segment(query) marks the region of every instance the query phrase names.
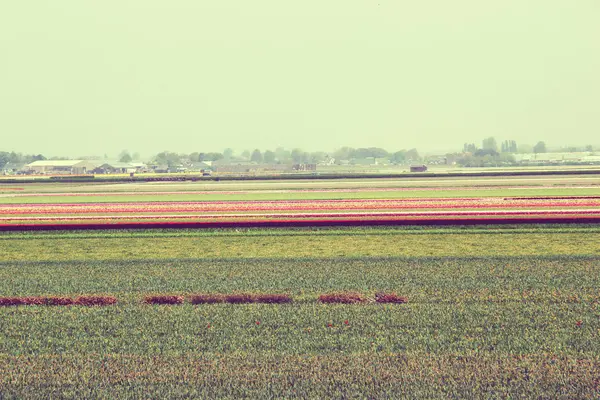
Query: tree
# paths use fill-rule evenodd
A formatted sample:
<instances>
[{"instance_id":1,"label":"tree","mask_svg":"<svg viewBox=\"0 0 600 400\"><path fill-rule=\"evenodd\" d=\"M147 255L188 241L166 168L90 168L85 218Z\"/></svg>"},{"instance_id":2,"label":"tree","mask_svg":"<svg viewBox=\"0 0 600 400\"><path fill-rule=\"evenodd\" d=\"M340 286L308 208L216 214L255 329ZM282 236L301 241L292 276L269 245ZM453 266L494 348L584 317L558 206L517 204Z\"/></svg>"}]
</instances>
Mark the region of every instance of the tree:
<instances>
[{"instance_id":1,"label":"tree","mask_svg":"<svg viewBox=\"0 0 600 400\"><path fill-rule=\"evenodd\" d=\"M263 157L265 163L271 164L275 163L276 159L276 153L270 150L266 150Z\"/></svg>"},{"instance_id":2,"label":"tree","mask_svg":"<svg viewBox=\"0 0 600 400\"><path fill-rule=\"evenodd\" d=\"M212 152L204 154L203 161L216 161L224 158L224 155L221 153L215 152Z\"/></svg>"},{"instance_id":3,"label":"tree","mask_svg":"<svg viewBox=\"0 0 600 400\"><path fill-rule=\"evenodd\" d=\"M231 160L229 159L233 158L234 151L230 148L226 148L223 152L223 158L227 160Z\"/></svg>"},{"instance_id":4,"label":"tree","mask_svg":"<svg viewBox=\"0 0 600 400\"><path fill-rule=\"evenodd\" d=\"M473 143L465 143L463 146L463 152L466 153L475 153L477 150L477 148L475 144Z\"/></svg>"},{"instance_id":5,"label":"tree","mask_svg":"<svg viewBox=\"0 0 600 400\"><path fill-rule=\"evenodd\" d=\"M9 155L9 162L14 164L18 164L22 163L23 156L21 153L17 153L13 151Z\"/></svg>"},{"instance_id":6,"label":"tree","mask_svg":"<svg viewBox=\"0 0 600 400\"><path fill-rule=\"evenodd\" d=\"M537 154L540 153L546 153L547 151L545 142L541 141L539 141L533 148L533 152Z\"/></svg>"},{"instance_id":7,"label":"tree","mask_svg":"<svg viewBox=\"0 0 600 400\"><path fill-rule=\"evenodd\" d=\"M502 142L501 147L501 153L515 153L517 152L517 148L516 141L512 140L506 140Z\"/></svg>"},{"instance_id":8,"label":"tree","mask_svg":"<svg viewBox=\"0 0 600 400\"><path fill-rule=\"evenodd\" d=\"M385 149L376 147L370 147L369 149L370 157L377 158L384 158L389 156L389 154Z\"/></svg>"},{"instance_id":9,"label":"tree","mask_svg":"<svg viewBox=\"0 0 600 400\"><path fill-rule=\"evenodd\" d=\"M496 153L498 149L496 139L493 137L488 137L482 141L482 148L485 150L492 150Z\"/></svg>"},{"instance_id":10,"label":"tree","mask_svg":"<svg viewBox=\"0 0 600 400\"><path fill-rule=\"evenodd\" d=\"M181 160L180 157L177 153L164 151L160 153L155 156L154 160L157 164L166 165L170 167L176 166L181 164Z\"/></svg>"},{"instance_id":11,"label":"tree","mask_svg":"<svg viewBox=\"0 0 600 400\"><path fill-rule=\"evenodd\" d=\"M308 158L311 163L315 163L315 164L319 163L324 162L327 157L327 155L326 153L321 151L317 151L317 152L311 152Z\"/></svg>"},{"instance_id":12,"label":"tree","mask_svg":"<svg viewBox=\"0 0 600 400\"><path fill-rule=\"evenodd\" d=\"M277 147L275 151L276 159L281 163L288 162L291 158L291 152L287 150L286 150L282 147Z\"/></svg>"},{"instance_id":13,"label":"tree","mask_svg":"<svg viewBox=\"0 0 600 400\"><path fill-rule=\"evenodd\" d=\"M132 157L127 150L125 150L120 153L119 160L120 162L127 163L131 162L133 159Z\"/></svg>"},{"instance_id":14,"label":"tree","mask_svg":"<svg viewBox=\"0 0 600 400\"><path fill-rule=\"evenodd\" d=\"M383 158L388 156L389 154L385 149L373 147L368 148L359 148L350 152L353 157L351 158L361 158L359 159L368 158Z\"/></svg>"},{"instance_id":15,"label":"tree","mask_svg":"<svg viewBox=\"0 0 600 400\"><path fill-rule=\"evenodd\" d=\"M301 163L305 162L305 152L298 148L294 148L291 153L291 157L294 163Z\"/></svg>"},{"instance_id":16,"label":"tree","mask_svg":"<svg viewBox=\"0 0 600 400\"><path fill-rule=\"evenodd\" d=\"M499 155L500 154L496 151L491 149L479 149L473 154L477 157L484 157L489 156L494 157Z\"/></svg>"},{"instance_id":17,"label":"tree","mask_svg":"<svg viewBox=\"0 0 600 400\"><path fill-rule=\"evenodd\" d=\"M401 164L405 162L406 160L406 152L405 150L401 150L392 154L391 157L390 161L394 164Z\"/></svg>"},{"instance_id":18,"label":"tree","mask_svg":"<svg viewBox=\"0 0 600 400\"><path fill-rule=\"evenodd\" d=\"M406 158L409 162L413 162L418 161L421 159L417 150L418 149L412 148L414 149L411 149L406 152Z\"/></svg>"},{"instance_id":19,"label":"tree","mask_svg":"<svg viewBox=\"0 0 600 400\"><path fill-rule=\"evenodd\" d=\"M334 152L334 158L337 160L349 160L354 157L355 150L354 149L350 147L344 146Z\"/></svg>"},{"instance_id":20,"label":"tree","mask_svg":"<svg viewBox=\"0 0 600 400\"><path fill-rule=\"evenodd\" d=\"M593 152L594 150L592 145L586 145L585 147L585 151L589 152Z\"/></svg>"},{"instance_id":21,"label":"tree","mask_svg":"<svg viewBox=\"0 0 600 400\"><path fill-rule=\"evenodd\" d=\"M263 156L260 150L259 149L255 149L252 153L250 160L250 161L258 163L262 163L263 159Z\"/></svg>"},{"instance_id":22,"label":"tree","mask_svg":"<svg viewBox=\"0 0 600 400\"><path fill-rule=\"evenodd\" d=\"M9 162L10 158L10 153L2 151L1 153L0 151L0 169L4 167Z\"/></svg>"}]
</instances>

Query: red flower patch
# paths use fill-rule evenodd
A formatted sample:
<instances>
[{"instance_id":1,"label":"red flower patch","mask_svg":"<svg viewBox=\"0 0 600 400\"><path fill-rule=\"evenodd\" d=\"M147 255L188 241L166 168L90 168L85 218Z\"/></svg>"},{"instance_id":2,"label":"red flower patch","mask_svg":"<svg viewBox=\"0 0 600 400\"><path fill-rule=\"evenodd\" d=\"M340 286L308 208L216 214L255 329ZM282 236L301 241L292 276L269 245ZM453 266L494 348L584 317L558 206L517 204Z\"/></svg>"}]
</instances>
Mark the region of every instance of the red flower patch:
<instances>
[{"instance_id":1,"label":"red flower patch","mask_svg":"<svg viewBox=\"0 0 600 400\"><path fill-rule=\"evenodd\" d=\"M291 303L292 301L291 297L289 295L283 294L260 294L255 296L255 302L260 303L274 304L278 304Z\"/></svg>"},{"instance_id":2,"label":"red flower patch","mask_svg":"<svg viewBox=\"0 0 600 400\"><path fill-rule=\"evenodd\" d=\"M44 297L39 299L46 305L57 306L63 306L75 304L72 298L64 297Z\"/></svg>"},{"instance_id":3,"label":"red flower patch","mask_svg":"<svg viewBox=\"0 0 600 400\"><path fill-rule=\"evenodd\" d=\"M23 303L23 298L17 297L0 297L0 306L12 306L25 305L24 301Z\"/></svg>"},{"instance_id":4,"label":"red flower patch","mask_svg":"<svg viewBox=\"0 0 600 400\"><path fill-rule=\"evenodd\" d=\"M338 293L334 293L324 294L320 295L318 300L323 303L331 303L350 304L361 303L366 301L362 294L353 292L340 292Z\"/></svg>"},{"instance_id":5,"label":"red flower patch","mask_svg":"<svg viewBox=\"0 0 600 400\"><path fill-rule=\"evenodd\" d=\"M197 305L198 304L206 304L223 303L225 300L225 296L218 294L196 294L198 295L194 295L190 296L190 300L191 304Z\"/></svg>"},{"instance_id":6,"label":"red flower patch","mask_svg":"<svg viewBox=\"0 0 600 400\"><path fill-rule=\"evenodd\" d=\"M24 298L20 298L22 302L22 305L45 305L46 303L45 299L42 297L22 297Z\"/></svg>"},{"instance_id":7,"label":"red flower patch","mask_svg":"<svg viewBox=\"0 0 600 400\"><path fill-rule=\"evenodd\" d=\"M255 297L250 294L241 293L237 294L233 294L227 295L225 296L225 300L227 303L234 304L253 303L255 299L253 298Z\"/></svg>"},{"instance_id":8,"label":"red flower patch","mask_svg":"<svg viewBox=\"0 0 600 400\"><path fill-rule=\"evenodd\" d=\"M402 304L407 302L408 300L407 298L403 296L399 296L395 293L377 293L375 297L376 302L381 303L387 303Z\"/></svg>"},{"instance_id":9,"label":"red flower patch","mask_svg":"<svg viewBox=\"0 0 600 400\"><path fill-rule=\"evenodd\" d=\"M146 296L143 303L150 304L157 304L174 305L181 304L185 301L183 296L175 296L161 295L156 296Z\"/></svg>"},{"instance_id":10,"label":"red flower patch","mask_svg":"<svg viewBox=\"0 0 600 400\"><path fill-rule=\"evenodd\" d=\"M78 305L87 306L103 306L112 305L117 303L117 298L110 296L80 296L75 299L74 304Z\"/></svg>"}]
</instances>

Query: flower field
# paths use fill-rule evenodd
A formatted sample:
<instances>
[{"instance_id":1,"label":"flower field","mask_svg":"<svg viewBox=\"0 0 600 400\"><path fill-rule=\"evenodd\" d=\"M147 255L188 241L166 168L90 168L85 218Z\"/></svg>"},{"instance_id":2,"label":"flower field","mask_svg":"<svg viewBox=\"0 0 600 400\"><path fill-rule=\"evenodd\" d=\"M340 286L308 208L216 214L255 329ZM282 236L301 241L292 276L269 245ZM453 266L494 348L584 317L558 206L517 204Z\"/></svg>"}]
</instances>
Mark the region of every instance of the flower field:
<instances>
[{"instance_id":1,"label":"flower field","mask_svg":"<svg viewBox=\"0 0 600 400\"><path fill-rule=\"evenodd\" d=\"M600 191L595 187L541 190L519 187L496 196L498 190L457 186L456 193L445 189L330 187L325 182L318 190L301 193L288 188L228 190L229 194L203 194L211 190L175 190L169 185L142 198L123 184L118 195L101 190L69 196L57 186L12 190L0 199L0 398L566 398L598 398L600 394L600 232Z\"/></svg>"},{"instance_id":2,"label":"flower field","mask_svg":"<svg viewBox=\"0 0 600 400\"><path fill-rule=\"evenodd\" d=\"M308 226L312 224L320 226L377 225L455 223L475 224L480 223L500 223L505 219L512 223L525 222L575 222L582 221L590 223L600 219L600 196L566 196L549 198L531 197L475 198L377 199L305 200L164 202L118 203L0 204L0 229L15 229L26 224L25 229L59 227L64 229L109 226L115 228L153 227L188 226L192 223L194 227L243 226Z\"/></svg>"}]
</instances>

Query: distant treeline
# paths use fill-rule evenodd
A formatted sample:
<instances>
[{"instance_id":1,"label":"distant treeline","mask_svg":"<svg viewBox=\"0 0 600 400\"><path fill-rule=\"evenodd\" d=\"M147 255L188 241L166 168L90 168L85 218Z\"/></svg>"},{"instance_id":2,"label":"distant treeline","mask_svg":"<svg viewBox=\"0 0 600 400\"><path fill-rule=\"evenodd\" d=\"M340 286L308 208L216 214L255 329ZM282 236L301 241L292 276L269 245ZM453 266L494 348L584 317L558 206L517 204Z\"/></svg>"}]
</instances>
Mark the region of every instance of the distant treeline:
<instances>
[{"instance_id":1,"label":"distant treeline","mask_svg":"<svg viewBox=\"0 0 600 400\"><path fill-rule=\"evenodd\" d=\"M547 153L546 142L540 141L533 146L527 145L518 145L515 140L505 140L499 143L494 137L487 137L482 140L481 146L471 143L464 143L461 151L436 156L422 157L416 148L405 150L389 151L379 147L356 148L345 146L332 152L318 151L310 152L297 148L290 150L280 147L273 150L245 150L238 154L230 147L221 152L205 152L197 151L189 153L180 153L168 151L161 152L146 160L140 160L139 154L123 150L116 159L122 162L143 161L159 165L174 166L190 163L222 160L234 162L275 163L315 163L313 164L351 162L357 160L373 159L394 164L406 164L422 162L440 163L444 162L467 166L478 166L494 164L515 164L512 154L521 153ZM0 151L0 169L7 169L16 168L37 160L46 160L45 156L41 154L28 154ZM554 150L560 152L594 151L593 146L587 145L583 147L567 147ZM68 159L65 157L53 157L50 159ZM89 157L81 157L77 159L89 159ZM108 159L106 154L103 159Z\"/></svg>"}]
</instances>

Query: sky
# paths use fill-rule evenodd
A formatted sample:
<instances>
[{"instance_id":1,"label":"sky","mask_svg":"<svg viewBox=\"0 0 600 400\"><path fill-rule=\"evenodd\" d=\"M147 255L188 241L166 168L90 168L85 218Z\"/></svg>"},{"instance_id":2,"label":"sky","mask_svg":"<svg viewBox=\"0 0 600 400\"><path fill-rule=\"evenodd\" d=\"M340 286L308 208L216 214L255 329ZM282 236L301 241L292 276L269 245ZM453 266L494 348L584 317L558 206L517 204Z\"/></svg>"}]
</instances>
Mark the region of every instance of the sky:
<instances>
[{"instance_id":1,"label":"sky","mask_svg":"<svg viewBox=\"0 0 600 400\"><path fill-rule=\"evenodd\" d=\"M390 151L417 147L421 152L460 150L465 142L480 144L488 136L531 144L541 140L552 146L600 144L600 2L596 0L437 0L409 1L387 0L217 0L171 0L167 1L125 0L81 1L20 0L0 2L0 150L53 155L118 155L123 149L148 155L167 150L178 152L267 149L279 147L331 151L342 146L382 147Z\"/></svg>"}]
</instances>

